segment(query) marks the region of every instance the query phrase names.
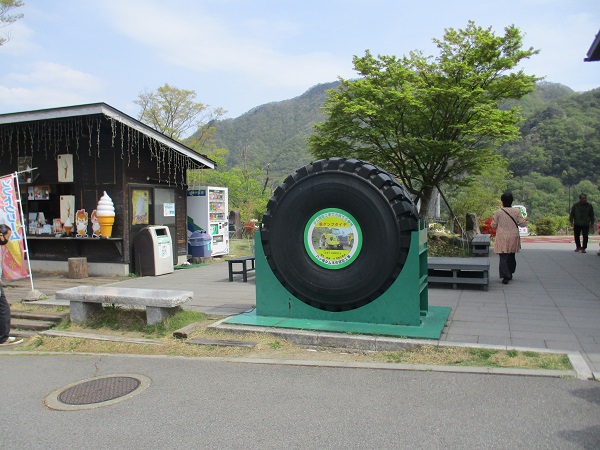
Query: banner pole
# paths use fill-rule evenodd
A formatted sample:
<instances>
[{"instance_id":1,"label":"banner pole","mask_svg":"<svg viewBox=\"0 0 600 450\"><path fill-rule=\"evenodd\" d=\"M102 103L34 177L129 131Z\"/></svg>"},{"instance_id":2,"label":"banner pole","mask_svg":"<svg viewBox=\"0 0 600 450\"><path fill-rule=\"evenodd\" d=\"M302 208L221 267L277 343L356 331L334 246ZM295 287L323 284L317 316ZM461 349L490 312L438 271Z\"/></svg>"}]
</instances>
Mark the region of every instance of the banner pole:
<instances>
[{"instance_id":1,"label":"banner pole","mask_svg":"<svg viewBox=\"0 0 600 450\"><path fill-rule=\"evenodd\" d=\"M25 249L24 250L26 257L28 268L28 270L31 286L32 293L35 291L34 287L33 276L31 268L30 261L28 246L26 235L27 234L24 225L23 226L24 217L22 205L20 189L18 177L18 172L13 173L13 181L16 185L16 196L19 207L20 216L21 220L20 226L23 231L22 235Z\"/></svg>"}]
</instances>

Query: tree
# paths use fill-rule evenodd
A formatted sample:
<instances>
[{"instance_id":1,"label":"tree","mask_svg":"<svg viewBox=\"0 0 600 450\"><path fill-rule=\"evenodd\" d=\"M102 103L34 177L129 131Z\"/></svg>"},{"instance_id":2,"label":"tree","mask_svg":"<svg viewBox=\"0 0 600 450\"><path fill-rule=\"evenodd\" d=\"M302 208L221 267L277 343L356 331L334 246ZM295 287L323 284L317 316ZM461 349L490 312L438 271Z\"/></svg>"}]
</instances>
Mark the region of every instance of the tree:
<instances>
[{"instance_id":1,"label":"tree","mask_svg":"<svg viewBox=\"0 0 600 450\"><path fill-rule=\"evenodd\" d=\"M420 215L425 218L433 190L443 184L452 186L468 184L471 176L480 174L483 168L495 161L494 150L500 143L518 138L519 115L517 107L501 111L499 101L521 97L534 90L537 78L515 69L521 61L539 52L533 49L522 50L522 35L515 26L506 27L504 36L495 36L491 29L483 29L470 22L465 30L446 29L442 40L434 39L439 51L438 57L426 57L415 50L405 57L385 56L373 57L367 49L364 57L354 57L353 64L361 78L352 81L339 78L342 86L329 92L324 108L328 116L326 121L315 126L315 132L308 140L311 152L317 157L346 156L367 160L393 173L421 203Z\"/></svg>"},{"instance_id":2,"label":"tree","mask_svg":"<svg viewBox=\"0 0 600 450\"><path fill-rule=\"evenodd\" d=\"M192 90L179 89L166 83L154 91L144 91L139 94L138 99L133 102L140 106L141 110L138 116L139 120L175 140L181 140L189 129L197 130L194 137L198 144L199 149L203 148L212 137L214 133L213 123L227 112L221 108L212 109L207 105L199 102L195 102L196 92Z\"/></svg>"},{"instance_id":3,"label":"tree","mask_svg":"<svg viewBox=\"0 0 600 450\"><path fill-rule=\"evenodd\" d=\"M22 18L24 14L17 14L11 15L7 13L15 8L21 7L24 4L22 0L0 0L0 28L5 27L11 24L17 20ZM0 37L0 46L7 42L9 38Z\"/></svg>"},{"instance_id":4,"label":"tree","mask_svg":"<svg viewBox=\"0 0 600 450\"><path fill-rule=\"evenodd\" d=\"M240 210L241 218L244 223L254 219L259 219L265 211L267 203L271 195L271 190L266 188L269 180L269 169L263 170L258 167L258 162L249 162L249 148L245 147L241 150L243 163L241 167L236 167L226 170L226 161L229 150L216 148L207 153L208 157L217 163L217 168L213 170L198 169L188 171L187 179L190 186L199 186L206 185L227 187L229 191L229 210Z\"/></svg>"},{"instance_id":5,"label":"tree","mask_svg":"<svg viewBox=\"0 0 600 450\"><path fill-rule=\"evenodd\" d=\"M513 193L515 199L515 203L523 204L527 207L529 223L535 224L540 218L550 216L563 216L568 215L572 203L576 197L574 192L589 192L590 199L600 191L589 181L585 180L579 184L570 188L564 186L559 178L541 175L540 173L533 172L524 177L516 177L508 181L507 185L507 189ZM587 191L581 190L585 185Z\"/></svg>"},{"instance_id":6,"label":"tree","mask_svg":"<svg viewBox=\"0 0 600 450\"><path fill-rule=\"evenodd\" d=\"M501 193L505 191L507 186L507 179L510 174L507 170L508 162L501 157L499 163L494 165L490 165L482 169L481 174L474 177L471 183L467 186L449 190L448 195L448 200L452 207L452 211L464 229L466 225L466 217L467 213L475 213L479 221L484 220L492 216L499 206Z\"/></svg>"}]
</instances>

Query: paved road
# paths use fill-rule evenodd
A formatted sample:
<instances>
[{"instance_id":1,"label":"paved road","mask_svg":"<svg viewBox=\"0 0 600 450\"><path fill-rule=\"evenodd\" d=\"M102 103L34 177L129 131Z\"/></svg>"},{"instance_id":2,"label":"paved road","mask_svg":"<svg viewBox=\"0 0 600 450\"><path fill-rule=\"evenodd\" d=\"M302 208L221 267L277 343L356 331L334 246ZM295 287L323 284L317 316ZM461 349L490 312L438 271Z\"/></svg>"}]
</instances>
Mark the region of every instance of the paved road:
<instances>
[{"instance_id":1,"label":"paved road","mask_svg":"<svg viewBox=\"0 0 600 450\"><path fill-rule=\"evenodd\" d=\"M0 441L6 449L140 449L185 448L220 449L322 448L415 449L524 449L600 449L600 383L592 381L489 375L460 374L249 364L165 357L113 356L0 356L1 402ZM150 387L137 396L109 406L79 411L56 411L45 408L42 401L49 393L68 384L92 377L117 374L140 374L151 378Z\"/></svg>"}]
</instances>

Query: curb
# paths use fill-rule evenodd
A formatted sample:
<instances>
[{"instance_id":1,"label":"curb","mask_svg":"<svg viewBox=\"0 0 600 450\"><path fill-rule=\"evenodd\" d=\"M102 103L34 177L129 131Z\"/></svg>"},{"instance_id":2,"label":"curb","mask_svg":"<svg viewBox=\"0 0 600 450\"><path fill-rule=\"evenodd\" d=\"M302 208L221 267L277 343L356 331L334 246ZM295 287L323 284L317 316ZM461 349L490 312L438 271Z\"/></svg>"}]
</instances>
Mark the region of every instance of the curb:
<instances>
[{"instance_id":1,"label":"curb","mask_svg":"<svg viewBox=\"0 0 600 450\"><path fill-rule=\"evenodd\" d=\"M267 327L223 324L224 318L207 328L242 334L251 333L268 334L288 340L294 344L342 348L369 351L394 351L416 346L427 345L437 347L454 347L477 348L497 350L508 350L527 351L541 353L566 354L574 370L562 371L531 369L448 366L437 366L423 365L362 363L355 365L351 363L344 366L349 367L367 367L362 364L368 364L370 368L392 368L387 365L397 366L401 370L421 370L445 372L540 376L561 377L573 377L583 380L600 379L600 374L593 373L580 352L549 349L544 349L498 345L471 344L419 339L405 339L382 336L362 335L352 335L330 332L316 332L303 330L277 329Z\"/></svg>"},{"instance_id":2,"label":"curb","mask_svg":"<svg viewBox=\"0 0 600 450\"><path fill-rule=\"evenodd\" d=\"M161 355L124 354L102 353L43 352L31 351L21 352L0 352L0 356L69 356L73 357L82 356L93 356L156 359L181 359L190 361L221 362L248 364L279 365L305 367L321 367L380 370L416 371L447 373L458 373L492 375L502 375L559 378L579 378L576 372L571 370L544 370L526 369L448 366L390 363L373 363L326 361L296 360L286 360L255 358L209 357L196 357Z\"/></svg>"}]
</instances>

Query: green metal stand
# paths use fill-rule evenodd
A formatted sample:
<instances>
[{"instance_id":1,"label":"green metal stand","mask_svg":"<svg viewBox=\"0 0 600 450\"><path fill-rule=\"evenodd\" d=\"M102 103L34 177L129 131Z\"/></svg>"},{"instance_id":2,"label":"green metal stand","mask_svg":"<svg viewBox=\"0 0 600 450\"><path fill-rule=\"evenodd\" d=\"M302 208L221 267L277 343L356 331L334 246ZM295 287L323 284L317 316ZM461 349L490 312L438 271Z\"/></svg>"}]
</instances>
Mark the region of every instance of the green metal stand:
<instances>
[{"instance_id":1,"label":"green metal stand","mask_svg":"<svg viewBox=\"0 0 600 450\"><path fill-rule=\"evenodd\" d=\"M310 330L327 331L433 339L439 339L450 312L450 307L429 307L428 302L427 259L427 234L426 230L412 232L410 249L402 272L386 292L370 303L354 310L338 312L324 311L308 305L295 297L285 289L270 270L263 251L259 233L255 237L256 279L256 309L251 312L243 313L227 319L225 323Z\"/></svg>"}]
</instances>

